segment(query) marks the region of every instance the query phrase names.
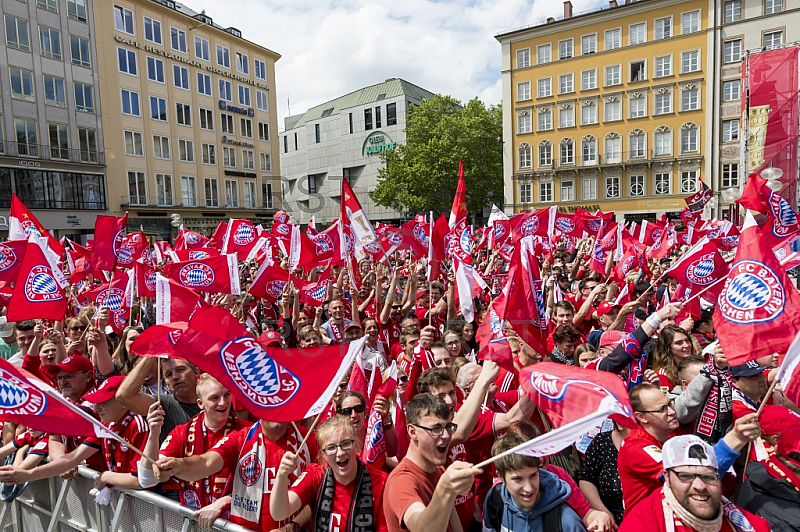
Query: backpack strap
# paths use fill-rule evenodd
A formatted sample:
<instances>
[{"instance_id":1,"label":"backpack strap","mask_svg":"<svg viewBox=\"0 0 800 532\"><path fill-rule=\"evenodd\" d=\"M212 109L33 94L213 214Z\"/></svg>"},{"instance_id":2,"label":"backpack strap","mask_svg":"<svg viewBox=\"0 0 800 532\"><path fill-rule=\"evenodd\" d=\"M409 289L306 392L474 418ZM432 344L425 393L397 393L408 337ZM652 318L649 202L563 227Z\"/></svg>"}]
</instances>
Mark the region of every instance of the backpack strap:
<instances>
[{"instance_id":1,"label":"backpack strap","mask_svg":"<svg viewBox=\"0 0 800 532\"><path fill-rule=\"evenodd\" d=\"M500 532L502 520L502 510L504 505L500 491L501 483L492 488L488 501L488 506L489 524L491 528L497 532Z\"/></svg>"},{"instance_id":2,"label":"backpack strap","mask_svg":"<svg viewBox=\"0 0 800 532\"><path fill-rule=\"evenodd\" d=\"M562 532L562 520L561 520L563 508L565 503L563 503L549 510L542 515L543 531L552 532Z\"/></svg>"}]
</instances>

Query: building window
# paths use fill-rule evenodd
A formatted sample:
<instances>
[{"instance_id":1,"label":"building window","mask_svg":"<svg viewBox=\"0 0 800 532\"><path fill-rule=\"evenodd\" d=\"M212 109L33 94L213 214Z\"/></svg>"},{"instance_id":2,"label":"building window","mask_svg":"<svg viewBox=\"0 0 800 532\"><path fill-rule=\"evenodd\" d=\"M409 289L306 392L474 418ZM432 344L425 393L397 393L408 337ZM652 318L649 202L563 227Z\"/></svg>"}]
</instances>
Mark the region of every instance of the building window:
<instances>
[{"instance_id":1,"label":"building window","mask_svg":"<svg viewBox=\"0 0 800 532\"><path fill-rule=\"evenodd\" d=\"M739 164L737 163L722 164L722 188L739 187Z\"/></svg>"},{"instance_id":2,"label":"building window","mask_svg":"<svg viewBox=\"0 0 800 532\"><path fill-rule=\"evenodd\" d=\"M605 86L607 87L621 84L621 65L610 65L605 67Z\"/></svg>"},{"instance_id":3,"label":"building window","mask_svg":"<svg viewBox=\"0 0 800 532\"><path fill-rule=\"evenodd\" d=\"M156 173L155 177L157 196L157 205L162 206L172 206L173 202L172 181L172 177L170 174Z\"/></svg>"},{"instance_id":4,"label":"building window","mask_svg":"<svg viewBox=\"0 0 800 532\"><path fill-rule=\"evenodd\" d=\"M581 53L584 55L596 53L597 49L597 34L589 34L581 37Z\"/></svg>"},{"instance_id":5,"label":"building window","mask_svg":"<svg viewBox=\"0 0 800 532\"><path fill-rule=\"evenodd\" d=\"M272 183L262 183L262 207L268 209L272 209L273 207Z\"/></svg>"},{"instance_id":6,"label":"building window","mask_svg":"<svg viewBox=\"0 0 800 532\"><path fill-rule=\"evenodd\" d=\"M671 185L671 177L669 173L656 173L654 177L655 183L654 191L656 195L666 195L670 194Z\"/></svg>"},{"instance_id":7,"label":"building window","mask_svg":"<svg viewBox=\"0 0 800 532\"><path fill-rule=\"evenodd\" d=\"M622 101L606 101L604 105L604 110L605 114L604 121L608 122L622 120Z\"/></svg>"},{"instance_id":8,"label":"building window","mask_svg":"<svg viewBox=\"0 0 800 532\"><path fill-rule=\"evenodd\" d=\"M575 163L574 156L574 142L570 139L565 139L560 142L560 165L572 165Z\"/></svg>"},{"instance_id":9,"label":"building window","mask_svg":"<svg viewBox=\"0 0 800 532\"><path fill-rule=\"evenodd\" d=\"M538 114L538 131L543 131L552 130L552 109L543 109Z\"/></svg>"},{"instance_id":10,"label":"building window","mask_svg":"<svg viewBox=\"0 0 800 532\"><path fill-rule=\"evenodd\" d=\"M375 127L377 128L381 128L381 107L379 106L375 108Z\"/></svg>"},{"instance_id":11,"label":"building window","mask_svg":"<svg viewBox=\"0 0 800 532\"><path fill-rule=\"evenodd\" d=\"M307 186L308 192L309 194L313 194L317 193L317 184L315 176L311 175L307 175Z\"/></svg>"},{"instance_id":12,"label":"building window","mask_svg":"<svg viewBox=\"0 0 800 532\"><path fill-rule=\"evenodd\" d=\"M553 162L553 154L552 145L549 141L544 141L538 145L538 167L548 167L552 166Z\"/></svg>"},{"instance_id":13,"label":"building window","mask_svg":"<svg viewBox=\"0 0 800 532\"><path fill-rule=\"evenodd\" d=\"M582 140L582 155L581 164L584 166L593 166L598 164L597 155L597 143L596 139Z\"/></svg>"},{"instance_id":14,"label":"building window","mask_svg":"<svg viewBox=\"0 0 800 532\"><path fill-rule=\"evenodd\" d=\"M167 107L167 103L166 99L153 96L151 96L150 99L151 119L166 122L168 121Z\"/></svg>"},{"instance_id":15,"label":"building window","mask_svg":"<svg viewBox=\"0 0 800 532\"><path fill-rule=\"evenodd\" d=\"M176 51L186 54L187 52L187 48L186 33L179 29L172 27L170 28L171 44L171 48Z\"/></svg>"},{"instance_id":16,"label":"building window","mask_svg":"<svg viewBox=\"0 0 800 532\"><path fill-rule=\"evenodd\" d=\"M164 67L164 63L162 60L152 57L148 56L147 59L148 79L160 83L165 83Z\"/></svg>"},{"instance_id":17,"label":"building window","mask_svg":"<svg viewBox=\"0 0 800 532\"><path fill-rule=\"evenodd\" d=\"M518 125L518 134L523 134L530 133L532 130L531 118L530 114L526 113L518 115L517 119Z\"/></svg>"},{"instance_id":18,"label":"building window","mask_svg":"<svg viewBox=\"0 0 800 532\"><path fill-rule=\"evenodd\" d=\"M551 46L548 42L548 44L540 45L537 48L537 64L542 65L540 64L545 64L551 62Z\"/></svg>"},{"instance_id":19,"label":"building window","mask_svg":"<svg viewBox=\"0 0 800 532\"><path fill-rule=\"evenodd\" d=\"M657 115L667 114L672 112L672 93L666 93L662 94L655 94L654 99L654 114Z\"/></svg>"},{"instance_id":20,"label":"building window","mask_svg":"<svg viewBox=\"0 0 800 532\"><path fill-rule=\"evenodd\" d=\"M93 95L93 89L92 85L85 84L78 82L74 82L74 87L76 110L86 112L94 112L95 110Z\"/></svg>"},{"instance_id":21,"label":"building window","mask_svg":"<svg viewBox=\"0 0 800 532\"><path fill-rule=\"evenodd\" d=\"M682 73L694 72L699 70L699 58L700 52L697 50L682 52Z\"/></svg>"},{"instance_id":22,"label":"building window","mask_svg":"<svg viewBox=\"0 0 800 532\"><path fill-rule=\"evenodd\" d=\"M33 72L13 67L9 68L12 98L31 102L35 101L35 92L33 80ZM65 106L64 89L64 81L63 79L45 75L45 98L46 102L52 105ZM53 89L48 93L48 84ZM47 99L52 95L52 100Z\"/></svg>"},{"instance_id":23,"label":"building window","mask_svg":"<svg viewBox=\"0 0 800 532\"><path fill-rule=\"evenodd\" d=\"M62 52L60 36L60 32L45 26L39 26L39 30L41 54L42 56L58 60L62 60Z\"/></svg>"},{"instance_id":24,"label":"building window","mask_svg":"<svg viewBox=\"0 0 800 532\"><path fill-rule=\"evenodd\" d=\"M638 82L646 80L646 62L643 60L631 62L629 67L630 71L630 82Z\"/></svg>"},{"instance_id":25,"label":"building window","mask_svg":"<svg viewBox=\"0 0 800 532\"><path fill-rule=\"evenodd\" d=\"M739 120L738 119L734 120L726 120L722 122L722 141L724 142L737 141L739 138Z\"/></svg>"},{"instance_id":26,"label":"building window","mask_svg":"<svg viewBox=\"0 0 800 532\"><path fill-rule=\"evenodd\" d=\"M221 113L221 130L223 134L231 135L235 135L234 120L233 116L225 113Z\"/></svg>"},{"instance_id":27,"label":"building window","mask_svg":"<svg viewBox=\"0 0 800 532\"><path fill-rule=\"evenodd\" d=\"M520 203L532 203L533 199L532 194L532 183L519 183L519 191Z\"/></svg>"},{"instance_id":28,"label":"building window","mask_svg":"<svg viewBox=\"0 0 800 532\"><path fill-rule=\"evenodd\" d=\"M115 30L134 35L134 27L133 12L130 10L123 7L114 5L114 10Z\"/></svg>"},{"instance_id":29,"label":"building window","mask_svg":"<svg viewBox=\"0 0 800 532\"><path fill-rule=\"evenodd\" d=\"M230 56L229 49L226 47L218 44L216 47L217 64L225 68L230 68Z\"/></svg>"},{"instance_id":30,"label":"building window","mask_svg":"<svg viewBox=\"0 0 800 532\"><path fill-rule=\"evenodd\" d=\"M204 61L210 61L209 41L207 39L197 36L194 37L195 56L200 59Z\"/></svg>"},{"instance_id":31,"label":"building window","mask_svg":"<svg viewBox=\"0 0 800 532\"><path fill-rule=\"evenodd\" d=\"M118 56L118 68L121 73L125 73L134 76L138 76L136 53L135 51L119 47L117 48Z\"/></svg>"},{"instance_id":32,"label":"building window","mask_svg":"<svg viewBox=\"0 0 800 532\"><path fill-rule=\"evenodd\" d=\"M162 45L162 38L161 25L160 21L153 19L149 17L145 16L144 20L145 40L158 44L158 45Z\"/></svg>"},{"instance_id":33,"label":"building window","mask_svg":"<svg viewBox=\"0 0 800 532\"><path fill-rule=\"evenodd\" d=\"M633 197L645 195L645 175L629 175L629 195Z\"/></svg>"},{"instance_id":34,"label":"building window","mask_svg":"<svg viewBox=\"0 0 800 532\"><path fill-rule=\"evenodd\" d=\"M629 45L636 45L641 44L646 42L647 27L645 22L640 23L629 25Z\"/></svg>"},{"instance_id":35,"label":"building window","mask_svg":"<svg viewBox=\"0 0 800 532\"><path fill-rule=\"evenodd\" d=\"M569 107L559 109L559 128L565 128L574 127L574 108Z\"/></svg>"},{"instance_id":36,"label":"building window","mask_svg":"<svg viewBox=\"0 0 800 532\"><path fill-rule=\"evenodd\" d=\"M731 81L723 81L723 101L740 100L740 89L741 85L739 80L735 80Z\"/></svg>"},{"instance_id":37,"label":"building window","mask_svg":"<svg viewBox=\"0 0 800 532\"><path fill-rule=\"evenodd\" d=\"M222 80L224 79L219 79L219 98L224 101L231 102L233 101L232 96L232 85L230 81Z\"/></svg>"},{"instance_id":38,"label":"building window","mask_svg":"<svg viewBox=\"0 0 800 532\"><path fill-rule=\"evenodd\" d=\"M78 128L79 150L80 158L81 162L91 163L98 164L97 138L96 130L87 128Z\"/></svg>"},{"instance_id":39,"label":"building window","mask_svg":"<svg viewBox=\"0 0 800 532\"><path fill-rule=\"evenodd\" d=\"M195 159L194 156L193 141L185 139L179 139L179 160L182 162L194 163Z\"/></svg>"},{"instance_id":40,"label":"building window","mask_svg":"<svg viewBox=\"0 0 800 532\"><path fill-rule=\"evenodd\" d=\"M663 17L655 20L655 39L658 40L670 38L672 35L672 17Z\"/></svg>"},{"instance_id":41,"label":"building window","mask_svg":"<svg viewBox=\"0 0 800 532\"><path fill-rule=\"evenodd\" d=\"M7 15L5 15L6 41L9 48L17 49L22 51L29 52L30 48L28 21L26 20Z\"/></svg>"},{"instance_id":42,"label":"building window","mask_svg":"<svg viewBox=\"0 0 800 532\"><path fill-rule=\"evenodd\" d=\"M201 72L197 72L197 81L198 93L204 95L211 97L212 95L211 77L208 75ZM186 88L188 89L188 79Z\"/></svg>"},{"instance_id":43,"label":"building window","mask_svg":"<svg viewBox=\"0 0 800 532\"><path fill-rule=\"evenodd\" d=\"M372 119L372 109L369 108L364 110L364 114L365 130L370 130L373 128Z\"/></svg>"},{"instance_id":44,"label":"building window","mask_svg":"<svg viewBox=\"0 0 800 532\"><path fill-rule=\"evenodd\" d=\"M194 176L181 176L181 197L182 205L186 207L196 207L197 205L196 181Z\"/></svg>"},{"instance_id":45,"label":"building window","mask_svg":"<svg viewBox=\"0 0 800 532\"><path fill-rule=\"evenodd\" d=\"M517 101L525 101L531 99L530 86L530 81L525 81L527 82L522 82L517 84Z\"/></svg>"},{"instance_id":46,"label":"building window","mask_svg":"<svg viewBox=\"0 0 800 532\"><path fill-rule=\"evenodd\" d=\"M672 75L672 55L666 55L666 56L655 57L655 72L654 74L656 78L664 77Z\"/></svg>"},{"instance_id":47,"label":"building window","mask_svg":"<svg viewBox=\"0 0 800 532\"><path fill-rule=\"evenodd\" d=\"M251 107L251 97L250 88L242 85L238 85L238 98L239 104L247 107Z\"/></svg>"},{"instance_id":48,"label":"building window","mask_svg":"<svg viewBox=\"0 0 800 532\"><path fill-rule=\"evenodd\" d=\"M222 150L223 152L223 167L236 167L236 151L234 147L223 146Z\"/></svg>"},{"instance_id":49,"label":"building window","mask_svg":"<svg viewBox=\"0 0 800 532\"><path fill-rule=\"evenodd\" d=\"M520 69L522 68L526 68L530 66L530 48L524 48L526 49L517 50L516 55L516 68Z\"/></svg>"},{"instance_id":50,"label":"building window","mask_svg":"<svg viewBox=\"0 0 800 532\"><path fill-rule=\"evenodd\" d=\"M268 111L268 93L262 91L256 90L257 108L262 111Z\"/></svg>"},{"instance_id":51,"label":"building window","mask_svg":"<svg viewBox=\"0 0 800 532\"><path fill-rule=\"evenodd\" d=\"M141 117L140 108L140 97L138 92L133 91L126 89L121 89L122 113L126 115Z\"/></svg>"},{"instance_id":52,"label":"building window","mask_svg":"<svg viewBox=\"0 0 800 532\"><path fill-rule=\"evenodd\" d=\"M587 104L582 106L581 111L581 124L584 125L596 124L598 120L597 119L597 106L592 104L592 105Z\"/></svg>"},{"instance_id":53,"label":"building window","mask_svg":"<svg viewBox=\"0 0 800 532\"><path fill-rule=\"evenodd\" d=\"M617 28L618 29L605 30L605 51L617 49L621 47L621 29Z\"/></svg>"},{"instance_id":54,"label":"building window","mask_svg":"<svg viewBox=\"0 0 800 532\"><path fill-rule=\"evenodd\" d=\"M553 185L550 181L545 183L539 183L539 198L540 202L545 203L553 202Z\"/></svg>"},{"instance_id":55,"label":"building window","mask_svg":"<svg viewBox=\"0 0 800 532\"><path fill-rule=\"evenodd\" d=\"M294 148L296 152L298 149L298 135L296 131L294 134Z\"/></svg>"},{"instance_id":56,"label":"building window","mask_svg":"<svg viewBox=\"0 0 800 532\"><path fill-rule=\"evenodd\" d=\"M243 158L242 156L242 168L246 170L255 170L254 155L254 150L244 149L242 151Z\"/></svg>"},{"instance_id":57,"label":"building window","mask_svg":"<svg viewBox=\"0 0 800 532\"><path fill-rule=\"evenodd\" d=\"M17 152L19 156L39 157L38 145L37 122L33 120L22 118L15 118L14 120L17 143Z\"/></svg>"},{"instance_id":58,"label":"building window","mask_svg":"<svg viewBox=\"0 0 800 532\"><path fill-rule=\"evenodd\" d=\"M724 63L738 62L741 58L741 39L734 39L736 40L724 41Z\"/></svg>"},{"instance_id":59,"label":"building window","mask_svg":"<svg viewBox=\"0 0 800 532\"><path fill-rule=\"evenodd\" d=\"M691 194L695 192L697 188L698 182L698 171L683 171L681 174L680 187L682 194Z\"/></svg>"},{"instance_id":60,"label":"building window","mask_svg":"<svg viewBox=\"0 0 800 532\"><path fill-rule=\"evenodd\" d=\"M605 163L610 164L615 164L620 163L622 159L621 150L621 139L618 135L613 137L609 137L605 139Z\"/></svg>"},{"instance_id":61,"label":"building window","mask_svg":"<svg viewBox=\"0 0 800 532\"><path fill-rule=\"evenodd\" d=\"M551 78L542 78L537 81L537 97L540 98L548 97L552 95Z\"/></svg>"},{"instance_id":62,"label":"building window","mask_svg":"<svg viewBox=\"0 0 800 532\"><path fill-rule=\"evenodd\" d=\"M251 181L243 181L244 203L244 208L256 208L257 199L256 192L256 186L255 182Z\"/></svg>"},{"instance_id":63,"label":"building window","mask_svg":"<svg viewBox=\"0 0 800 532\"><path fill-rule=\"evenodd\" d=\"M397 120L396 103L390 103L386 105L386 113L387 117L386 121L386 125L389 126L397 125ZM530 85L528 89L530 92ZM529 98L530 100L530 93Z\"/></svg>"},{"instance_id":64,"label":"building window","mask_svg":"<svg viewBox=\"0 0 800 532\"><path fill-rule=\"evenodd\" d=\"M560 184L560 201L575 201L575 196L574 181L570 180L562 180Z\"/></svg>"},{"instance_id":65,"label":"building window","mask_svg":"<svg viewBox=\"0 0 800 532\"><path fill-rule=\"evenodd\" d=\"M263 80L267 80L266 70L266 66L265 62L260 60L254 59L254 74L257 79Z\"/></svg>"},{"instance_id":66,"label":"building window","mask_svg":"<svg viewBox=\"0 0 800 532\"><path fill-rule=\"evenodd\" d=\"M698 127L688 127L681 130L681 153L698 152Z\"/></svg>"},{"instance_id":67,"label":"building window","mask_svg":"<svg viewBox=\"0 0 800 532\"><path fill-rule=\"evenodd\" d=\"M672 152L672 131L659 131L654 134L655 155L658 156L670 155Z\"/></svg>"},{"instance_id":68,"label":"building window","mask_svg":"<svg viewBox=\"0 0 800 532\"><path fill-rule=\"evenodd\" d=\"M207 207L218 207L219 205L218 186L217 179L213 178L205 178L204 183L205 201Z\"/></svg>"},{"instance_id":69,"label":"building window","mask_svg":"<svg viewBox=\"0 0 800 532\"><path fill-rule=\"evenodd\" d=\"M681 21L681 29L683 35L693 33L700 31L700 12L699 10L693 11L682 14Z\"/></svg>"},{"instance_id":70,"label":"building window","mask_svg":"<svg viewBox=\"0 0 800 532\"><path fill-rule=\"evenodd\" d=\"M143 156L143 137L141 132L135 131L124 131L125 154L129 156Z\"/></svg>"},{"instance_id":71,"label":"building window","mask_svg":"<svg viewBox=\"0 0 800 532\"><path fill-rule=\"evenodd\" d=\"M83 23L87 23L86 4L86 0L67 0L68 17Z\"/></svg>"},{"instance_id":72,"label":"building window","mask_svg":"<svg viewBox=\"0 0 800 532\"><path fill-rule=\"evenodd\" d=\"M765 14L769 14L778 13L782 11L782 0L764 0L764 10Z\"/></svg>"},{"instance_id":73,"label":"building window","mask_svg":"<svg viewBox=\"0 0 800 532\"><path fill-rule=\"evenodd\" d=\"M91 58L90 54L89 41L86 39L70 35L71 61L73 65L89 68L91 67Z\"/></svg>"},{"instance_id":74,"label":"building window","mask_svg":"<svg viewBox=\"0 0 800 532\"><path fill-rule=\"evenodd\" d=\"M597 182L595 178L584 178L582 181L582 188L581 186L583 200L593 200L597 198Z\"/></svg>"},{"instance_id":75,"label":"building window","mask_svg":"<svg viewBox=\"0 0 800 532\"><path fill-rule=\"evenodd\" d=\"M200 124L200 128L203 130L214 131L214 126L213 111L209 109L199 108Z\"/></svg>"},{"instance_id":76,"label":"building window","mask_svg":"<svg viewBox=\"0 0 800 532\"><path fill-rule=\"evenodd\" d=\"M558 45L559 47L559 59L561 60L568 59L573 57L573 39L567 39L565 40L559 41Z\"/></svg>"},{"instance_id":77,"label":"building window","mask_svg":"<svg viewBox=\"0 0 800 532\"><path fill-rule=\"evenodd\" d=\"M532 150L530 144L524 143L519 146L518 150L518 154L519 158L518 165L520 169L525 168L532 168Z\"/></svg>"},{"instance_id":78,"label":"building window","mask_svg":"<svg viewBox=\"0 0 800 532\"><path fill-rule=\"evenodd\" d=\"M592 69L581 72L581 90L589 90L597 88L597 69Z\"/></svg>"},{"instance_id":79,"label":"building window","mask_svg":"<svg viewBox=\"0 0 800 532\"><path fill-rule=\"evenodd\" d=\"M574 92L574 73L569 73L567 74L563 74L559 76L559 94L562 94Z\"/></svg>"},{"instance_id":80,"label":"building window","mask_svg":"<svg viewBox=\"0 0 800 532\"><path fill-rule=\"evenodd\" d=\"M606 198L616 198L620 197L620 178L616 176L612 177L608 176L610 177L605 177L605 184Z\"/></svg>"},{"instance_id":81,"label":"building window","mask_svg":"<svg viewBox=\"0 0 800 532\"><path fill-rule=\"evenodd\" d=\"M202 160L203 164L212 165L216 165L216 153L215 144L203 143L201 149L202 147Z\"/></svg>"},{"instance_id":82,"label":"building window","mask_svg":"<svg viewBox=\"0 0 800 532\"><path fill-rule=\"evenodd\" d=\"M695 110L699 109L699 89L684 89L681 94L681 111L688 111Z\"/></svg>"},{"instance_id":83,"label":"building window","mask_svg":"<svg viewBox=\"0 0 800 532\"><path fill-rule=\"evenodd\" d=\"M191 114L191 106L188 104L177 102L176 105L176 116L177 124L187 126L192 126Z\"/></svg>"},{"instance_id":84,"label":"building window","mask_svg":"<svg viewBox=\"0 0 800 532\"><path fill-rule=\"evenodd\" d=\"M269 124L264 122L259 122L258 124L259 140L266 142L270 142L269 128Z\"/></svg>"},{"instance_id":85,"label":"building window","mask_svg":"<svg viewBox=\"0 0 800 532\"><path fill-rule=\"evenodd\" d=\"M248 138L252 139L253 137L252 123L251 119L242 117L240 119L241 137Z\"/></svg>"},{"instance_id":86,"label":"building window","mask_svg":"<svg viewBox=\"0 0 800 532\"><path fill-rule=\"evenodd\" d=\"M236 51L236 57L237 71L242 74L249 75L249 59L247 55Z\"/></svg>"},{"instance_id":87,"label":"building window","mask_svg":"<svg viewBox=\"0 0 800 532\"><path fill-rule=\"evenodd\" d=\"M165 136L157 135L153 135L154 153L154 158L167 160L170 159L170 151L169 138Z\"/></svg>"},{"instance_id":88,"label":"building window","mask_svg":"<svg viewBox=\"0 0 800 532\"><path fill-rule=\"evenodd\" d=\"M173 73L174 83L175 87L186 90L190 90L189 81L189 73L187 68L177 65L173 65Z\"/></svg>"},{"instance_id":89,"label":"building window","mask_svg":"<svg viewBox=\"0 0 800 532\"><path fill-rule=\"evenodd\" d=\"M629 98L629 118L638 118L646 116L646 100L645 96L641 96L637 97Z\"/></svg>"},{"instance_id":90,"label":"building window","mask_svg":"<svg viewBox=\"0 0 800 532\"><path fill-rule=\"evenodd\" d=\"M69 160L69 138L67 125L61 124L54 124L50 123L48 126L48 130L50 153L51 159L64 160Z\"/></svg>"},{"instance_id":91,"label":"building window","mask_svg":"<svg viewBox=\"0 0 800 532\"><path fill-rule=\"evenodd\" d=\"M146 178L144 172L129 171L127 172L129 193L129 205L147 205L146 190Z\"/></svg>"},{"instance_id":92,"label":"building window","mask_svg":"<svg viewBox=\"0 0 800 532\"><path fill-rule=\"evenodd\" d=\"M646 147L645 149L646 141L645 135L642 131L641 133L634 133L630 135L629 139L630 147L630 151L629 149L631 159L642 158L646 157Z\"/></svg>"},{"instance_id":93,"label":"building window","mask_svg":"<svg viewBox=\"0 0 800 532\"><path fill-rule=\"evenodd\" d=\"M742 4L741 0L731 0L725 2L724 9L724 22L727 23L735 22L741 20L741 14Z\"/></svg>"},{"instance_id":94,"label":"building window","mask_svg":"<svg viewBox=\"0 0 800 532\"><path fill-rule=\"evenodd\" d=\"M270 153L263 152L259 154L260 156L260 168L261 172L271 172L271 157Z\"/></svg>"},{"instance_id":95,"label":"building window","mask_svg":"<svg viewBox=\"0 0 800 532\"><path fill-rule=\"evenodd\" d=\"M763 34L764 47L768 49L772 49L777 48L781 46L783 42L783 31L771 31Z\"/></svg>"}]
</instances>

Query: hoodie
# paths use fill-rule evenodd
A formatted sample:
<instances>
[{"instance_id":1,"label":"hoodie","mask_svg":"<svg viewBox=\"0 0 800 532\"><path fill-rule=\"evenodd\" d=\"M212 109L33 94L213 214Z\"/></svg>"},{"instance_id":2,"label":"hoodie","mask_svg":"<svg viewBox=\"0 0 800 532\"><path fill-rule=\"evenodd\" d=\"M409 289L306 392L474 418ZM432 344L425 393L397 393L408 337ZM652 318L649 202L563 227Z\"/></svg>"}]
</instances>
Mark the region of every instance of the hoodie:
<instances>
[{"instance_id":1,"label":"hoodie","mask_svg":"<svg viewBox=\"0 0 800 532\"><path fill-rule=\"evenodd\" d=\"M549 532L543 530L542 514L558 506L563 505L561 516L562 532L579 532L586 531L584 523L574 510L567 503L571 490L567 483L558 478L555 474L540 468L539 473L540 478L539 483L540 499L534 508L527 512L519 509L514 502L504 483L496 484L488 493L484 504L483 527L483 532ZM503 506L501 513L501 530L495 530L490 523L488 506L492 496L493 490L500 490Z\"/></svg>"}]
</instances>

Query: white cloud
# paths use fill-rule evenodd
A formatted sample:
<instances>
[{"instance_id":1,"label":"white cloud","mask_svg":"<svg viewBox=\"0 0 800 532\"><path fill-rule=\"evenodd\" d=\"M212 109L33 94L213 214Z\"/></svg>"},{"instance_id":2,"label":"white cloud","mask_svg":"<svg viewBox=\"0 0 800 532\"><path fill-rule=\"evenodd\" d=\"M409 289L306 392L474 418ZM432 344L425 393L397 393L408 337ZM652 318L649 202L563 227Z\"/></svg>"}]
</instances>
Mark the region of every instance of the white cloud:
<instances>
[{"instance_id":1,"label":"white cloud","mask_svg":"<svg viewBox=\"0 0 800 532\"><path fill-rule=\"evenodd\" d=\"M276 92L280 129L288 113L287 97L295 114L356 89L394 77L400 77L431 91L451 95L461 100L478 97L487 103L499 103L501 96L500 67L500 45L494 37L498 33L541 22L548 16L560 17L563 12L562 2L551 0L462 0L449 2L432 0L402 0L395 2L356 0L337 0L278 2L274 0L229 0L223 4L210 0L187 0L185 5L199 12L202 8L217 23L224 27L233 26L241 30L244 37L282 55L276 66ZM573 0L575 13L607 4L607 0Z\"/></svg>"}]
</instances>

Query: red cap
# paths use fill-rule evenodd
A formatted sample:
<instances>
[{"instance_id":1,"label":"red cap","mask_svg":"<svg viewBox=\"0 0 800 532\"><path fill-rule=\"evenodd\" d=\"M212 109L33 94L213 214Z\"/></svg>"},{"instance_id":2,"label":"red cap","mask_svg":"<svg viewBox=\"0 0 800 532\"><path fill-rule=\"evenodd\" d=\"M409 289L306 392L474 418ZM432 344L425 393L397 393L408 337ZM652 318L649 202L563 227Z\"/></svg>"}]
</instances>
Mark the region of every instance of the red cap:
<instances>
[{"instance_id":1,"label":"red cap","mask_svg":"<svg viewBox=\"0 0 800 532\"><path fill-rule=\"evenodd\" d=\"M273 346L282 346L283 342L281 335L277 332L269 330L263 333L258 337L258 341L261 347L265 348Z\"/></svg>"},{"instance_id":2,"label":"red cap","mask_svg":"<svg viewBox=\"0 0 800 532\"><path fill-rule=\"evenodd\" d=\"M781 456L796 466L800 467L800 461L788 457L791 452L800 453L800 426L792 426L783 432L778 442L777 451Z\"/></svg>"},{"instance_id":3,"label":"red cap","mask_svg":"<svg viewBox=\"0 0 800 532\"><path fill-rule=\"evenodd\" d=\"M51 377L55 378L59 372L71 373L75 373L83 371L93 374L94 372L94 368L92 363L88 358L78 355L74 355L68 357L58 364L54 364L50 365L45 368L46 373Z\"/></svg>"},{"instance_id":4,"label":"red cap","mask_svg":"<svg viewBox=\"0 0 800 532\"><path fill-rule=\"evenodd\" d=\"M81 399L93 404L100 404L114 398L118 388L125 378L124 376L114 376L103 381L99 387L94 392L84 395Z\"/></svg>"},{"instance_id":5,"label":"red cap","mask_svg":"<svg viewBox=\"0 0 800 532\"><path fill-rule=\"evenodd\" d=\"M604 315L608 313L613 309L619 309L620 305L615 304L614 302L608 301L604 301L597 306L596 312L598 317Z\"/></svg>"},{"instance_id":6,"label":"red cap","mask_svg":"<svg viewBox=\"0 0 800 532\"><path fill-rule=\"evenodd\" d=\"M426 288L427 289L422 289L417 291L416 296L417 300L418 299L424 296L428 293L428 289Z\"/></svg>"},{"instance_id":7,"label":"red cap","mask_svg":"<svg viewBox=\"0 0 800 532\"><path fill-rule=\"evenodd\" d=\"M349 322L345 324L344 330L346 331L355 328L362 329L361 325L356 322Z\"/></svg>"},{"instance_id":8,"label":"red cap","mask_svg":"<svg viewBox=\"0 0 800 532\"><path fill-rule=\"evenodd\" d=\"M612 349L616 348L619 344L625 341L627 335L621 331L617 330L604 331L601 336L599 341L598 348L609 347Z\"/></svg>"},{"instance_id":9,"label":"red cap","mask_svg":"<svg viewBox=\"0 0 800 532\"><path fill-rule=\"evenodd\" d=\"M764 435L773 435L785 433L791 427L796 426L800 426L800 417L786 407L775 405L766 405L758 420Z\"/></svg>"}]
</instances>

